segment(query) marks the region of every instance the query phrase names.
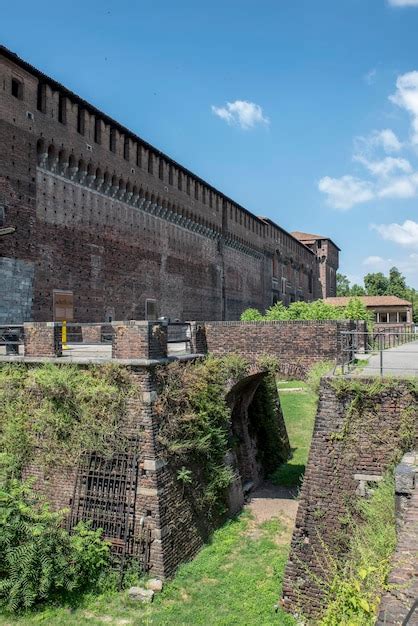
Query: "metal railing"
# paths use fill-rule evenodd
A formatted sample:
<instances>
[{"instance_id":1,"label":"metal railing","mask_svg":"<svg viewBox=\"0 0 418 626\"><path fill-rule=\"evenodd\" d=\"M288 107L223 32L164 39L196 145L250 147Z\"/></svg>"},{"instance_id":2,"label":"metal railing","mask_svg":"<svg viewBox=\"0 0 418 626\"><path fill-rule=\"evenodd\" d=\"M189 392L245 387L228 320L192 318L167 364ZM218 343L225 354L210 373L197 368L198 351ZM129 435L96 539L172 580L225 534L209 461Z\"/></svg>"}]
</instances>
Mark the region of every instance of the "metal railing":
<instances>
[{"instance_id":1,"label":"metal railing","mask_svg":"<svg viewBox=\"0 0 418 626\"><path fill-rule=\"evenodd\" d=\"M17 325L12 324L8 325L0 325L0 353L3 353L9 356L19 355L20 351L20 346L24 347L23 346L24 342L24 330L23 325Z\"/></svg>"},{"instance_id":2,"label":"metal railing","mask_svg":"<svg viewBox=\"0 0 418 626\"><path fill-rule=\"evenodd\" d=\"M413 328L401 330L397 328L377 332L341 331L341 359L337 365L341 367L341 374L363 373L374 375L399 375L418 376L418 335Z\"/></svg>"},{"instance_id":3,"label":"metal railing","mask_svg":"<svg viewBox=\"0 0 418 626\"><path fill-rule=\"evenodd\" d=\"M188 322L173 322L169 321L167 327L167 334L168 354L191 354L191 324Z\"/></svg>"}]
</instances>

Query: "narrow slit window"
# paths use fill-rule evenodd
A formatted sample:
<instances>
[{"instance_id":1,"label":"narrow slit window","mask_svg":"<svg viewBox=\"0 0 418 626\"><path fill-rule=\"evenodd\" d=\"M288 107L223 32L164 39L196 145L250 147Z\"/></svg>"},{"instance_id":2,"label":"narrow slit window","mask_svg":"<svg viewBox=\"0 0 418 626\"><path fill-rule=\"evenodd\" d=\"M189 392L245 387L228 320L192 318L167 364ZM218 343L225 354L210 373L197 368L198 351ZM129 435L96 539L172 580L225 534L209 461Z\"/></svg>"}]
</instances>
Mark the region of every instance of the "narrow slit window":
<instances>
[{"instance_id":1,"label":"narrow slit window","mask_svg":"<svg viewBox=\"0 0 418 626\"><path fill-rule=\"evenodd\" d=\"M80 107L78 107L77 118L77 132L82 135L84 135L85 131L85 110Z\"/></svg>"},{"instance_id":2,"label":"narrow slit window","mask_svg":"<svg viewBox=\"0 0 418 626\"><path fill-rule=\"evenodd\" d=\"M46 85L43 83L39 82L37 88L37 108L39 112L45 113L46 109Z\"/></svg>"},{"instance_id":3,"label":"narrow slit window","mask_svg":"<svg viewBox=\"0 0 418 626\"><path fill-rule=\"evenodd\" d=\"M124 140L124 158L125 160L129 160L129 137L125 137Z\"/></svg>"},{"instance_id":4,"label":"narrow slit window","mask_svg":"<svg viewBox=\"0 0 418 626\"><path fill-rule=\"evenodd\" d=\"M115 152L116 152L116 131L114 128L110 128L109 141L109 147L110 151Z\"/></svg>"},{"instance_id":5,"label":"narrow slit window","mask_svg":"<svg viewBox=\"0 0 418 626\"><path fill-rule=\"evenodd\" d=\"M63 124L66 124L66 98L60 93L59 92L58 105L58 121Z\"/></svg>"},{"instance_id":6,"label":"narrow slit window","mask_svg":"<svg viewBox=\"0 0 418 626\"><path fill-rule=\"evenodd\" d=\"M100 119L96 118L95 117L94 134L94 139L95 143L100 144L101 144L101 136L102 124Z\"/></svg>"}]
</instances>

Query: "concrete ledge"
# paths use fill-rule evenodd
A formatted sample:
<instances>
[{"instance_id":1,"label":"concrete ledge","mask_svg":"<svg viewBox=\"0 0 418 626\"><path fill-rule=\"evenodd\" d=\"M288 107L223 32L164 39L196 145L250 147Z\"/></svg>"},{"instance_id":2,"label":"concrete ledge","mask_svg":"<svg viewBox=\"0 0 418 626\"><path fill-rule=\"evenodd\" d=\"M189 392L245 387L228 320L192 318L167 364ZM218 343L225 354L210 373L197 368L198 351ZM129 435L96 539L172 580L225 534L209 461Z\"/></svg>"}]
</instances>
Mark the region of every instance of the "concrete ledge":
<instances>
[{"instance_id":1,"label":"concrete ledge","mask_svg":"<svg viewBox=\"0 0 418 626\"><path fill-rule=\"evenodd\" d=\"M21 355L11 356L0 356L0 363L7 363L11 362L20 363L50 363L63 364L70 363L83 365L111 363L130 366L134 366L153 367L178 361L182 362L205 358L206 354L190 354L186 355L171 356L160 359L122 359L103 357L104 358L92 357L73 357L69 356L55 357L26 357Z\"/></svg>"}]
</instances>

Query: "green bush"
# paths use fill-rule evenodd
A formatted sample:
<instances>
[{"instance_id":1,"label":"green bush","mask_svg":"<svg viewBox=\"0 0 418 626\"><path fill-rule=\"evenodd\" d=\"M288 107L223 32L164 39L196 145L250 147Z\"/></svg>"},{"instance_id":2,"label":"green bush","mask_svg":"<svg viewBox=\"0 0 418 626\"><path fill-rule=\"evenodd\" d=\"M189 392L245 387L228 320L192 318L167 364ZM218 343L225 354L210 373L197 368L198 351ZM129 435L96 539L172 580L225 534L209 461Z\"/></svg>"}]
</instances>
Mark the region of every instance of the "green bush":
<instances>
[{"instance_id":1,"label":"green bush","mask_svg":"<svg viewBox=\"0 0 418 626\"><path fill-rule=\"evenodd\" d=\"M72 594L90 589L99 579L108 566L110 553L108 544L101 540L101 530L92 530L85 524L80 524L74 528L72 536L63 527L63 512L51 512L46 504L41 502L27 484L23 484L16 480L9 480L0 488L0 605L7 610L14 612L23 609L28 609L42 603L68 597Z\"/></svg>"},{"instance_id":2,"label":"green bush","mask_svg":"<svg viewBox=\"0 0 418 626\"><path fill-rule=\"evenodd\" d=\"M323 300L317 300L313 302L293 302L286 308L281 301L277 302L266 311L264 317L260 312L255 309L248 309L243 312L240 319L244 321L260 320L271 321L312 320L336 320L341 319L360 320L364 320L371 324L370 314L365 306L359 298L352 297L346 307L338 307L328 303Z\"/></svg>"}]
</instances>

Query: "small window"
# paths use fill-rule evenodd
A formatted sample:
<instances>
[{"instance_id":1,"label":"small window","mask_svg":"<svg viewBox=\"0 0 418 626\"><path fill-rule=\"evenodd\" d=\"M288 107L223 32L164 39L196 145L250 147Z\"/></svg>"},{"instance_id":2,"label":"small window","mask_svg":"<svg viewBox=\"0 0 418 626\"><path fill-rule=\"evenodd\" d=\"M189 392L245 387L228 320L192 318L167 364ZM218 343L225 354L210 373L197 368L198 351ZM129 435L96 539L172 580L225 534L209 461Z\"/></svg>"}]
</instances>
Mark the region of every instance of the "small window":
<instances>
[{"instance_id":1,"label":"small window","mask_svg":"<svg viewBox=\"0 0 418 626\"><path fill-rule=\"evenodd\" d=\"M116 129L114 128L110 128L109 141L109 147L110 151L115 152L116 152Z\"/></svg>"},{"instance_id":2,"label":"small window","mask_svg":"<svg viewBox=\"0 0 418 626\"><path fill-rule=\"evenodd\" d=\"M187 193L189 196L191 191L190 184L190 178L191 177L187 176L187 180L186 185Z\"/></svg>"},{"instance_id":3,"label":"small window","mask_svg":"<svg viewBox=\"0 0 418 626\"><path fill-rule=\"evenodd\" d=\"M125 160L129 160L129 137L125 137L124 140L124 158Z\"/></svg>"},{"instance_id":4,"label":"small window","mask_svg":"<svg viewBox=\"0 0 418 626\"><path fill-rule=\"evenodd\" d=\"M99 118L95 118L94 133L94 139L95 143L100 144L101 144L102 123Z\"/></svg>"},{"instance_id":5,"label":"small window","mask_svg":"<svg viewBox=\"0 0 418 626\"><path fill-rule=\"evenodd\" d=\"M178 175L178 188L181 192L182 188L182 174L179 170Z\"/></svg>"},{"instance_id":6,"label":"small window","mask_svg":"<svg viewBox=\"0 0 418 626\"><path fill-rule=\"evenodd\" d=\"M392 323L397 323L397 314L396 312L392 312L390 313L389 314L389 322Z\"/></svg>"},{"instance_id":7,"label":"small window","mask_svg":"<svg viewBox=\"0 0 418 626\"><path fill-rule=\"evenodd\" d=\"M24 99L23 98L23 82L15 78L12 78L11 87L11 95L20 100Z\"/></svg>"},{"instance_id":8,"label":"small window","mask_svg":"<svg viewBox=\"0 0 418 626\"><path fill-rule=\"evenodd\" d=\"M162 181L164 177L164 162L162 158L160 158L159 163L159 177Z\"/></svg>"},{"instance_id":9,"label":"small window","mask_svg":"<svg viewBox=\"0 0 418 626\"><path fill-rule=\"evenodd\" d=\"M148 172L149 174L153 174L153 155L151 151L149 151L148 156Z\"/></svg>"},{"instance_id":10,"label":"small window","mask_svg":"<svg viewBox=\"0 0 418 626\"><path fill-rule=\"evenodd\" d=\"M139 167L143 166L142 165L142 150L140 145L138 144L137 143L136 161L136 165Z\"/></svg>"},{"instance_id":11,"label":"small window","mask_svg":"<svg viewBox=\"0 0 418 626\"><path fill-rule=\"evenodd\" d=\"M63 124L66 124L66 98L60 93L59 92L58 109L58 121Z\"/></svg>"},{"instance_id":12,"label":"small window","mask_svg":"<svg viewBox=\"0 0 418 626\"><path fill-rule=\"evenodd\" d=\"M5 219L6 217L5 212L6 214L5 207L1 205L0 205L0 227L3 227L5 224Z\"/></svg>"},{"instance_id":13,"label":"small window","mask_svg":"<svg viewBox=\"0 0 418 626\"><path fill-rule=\"evenodd\" d=\"M195 182L195 199L198 200L199 198L199 184L196 180Z\"/></svg>"},{"instance_id":14,"label":"small window","mask_svg":"<svg viewBox=\"0 0 418 626\"><path fill-rule=\"evenodd\" d=\"M173 167L171 164L169 167L169 184L173 185Z\"/></svg>"},{"instance_id":15,"label":"small window","mask_svg":"<svg viewBox=\"0 0 418 626\"><path fill-rule=\"evenodd\" d=\"M407 321L407 313L405 312L400 312L399 315L399 322L402 323L406 323Z\"/></svg>"},{"instance_id":16,"label":"small window","mask_svg":"<svg viewBox=\"0 0 418 626\"><path fill-rule=\"evenodd\" d=\"M145 316L146 320L156 320L157 318L157 301L153 299L147 299L145 303Z\"/></svg>"},{"instance_id":17,"label":"small window","mask_svg":"<svg viewBox=\"0 0 418 626\"><path fill-rule=\"evenodd\" d=\"M79 106L78 108L77 117L77 132L82 135L84 135L85 131L85 110L83 109Z\"/></svg>"},{"instance_id":18,"label":"small window","mask_svg":"<svg viewBox=\"0 0 418 626\"><path fill-rule=\"evenodd\" d=\"M379 313L379 322L382 323L387 323L388 321L388 314L386 312L383 312Z\"/></svg>"}]
</instances>

